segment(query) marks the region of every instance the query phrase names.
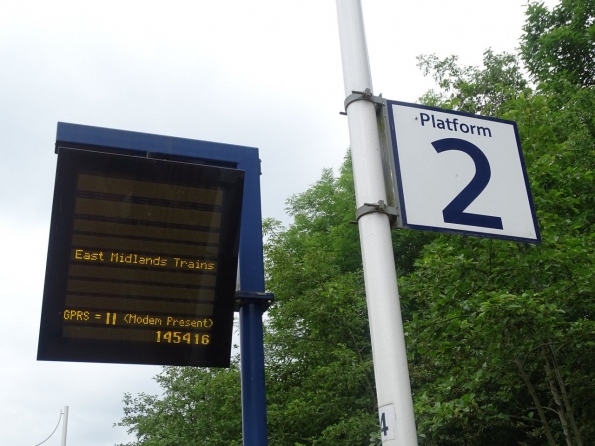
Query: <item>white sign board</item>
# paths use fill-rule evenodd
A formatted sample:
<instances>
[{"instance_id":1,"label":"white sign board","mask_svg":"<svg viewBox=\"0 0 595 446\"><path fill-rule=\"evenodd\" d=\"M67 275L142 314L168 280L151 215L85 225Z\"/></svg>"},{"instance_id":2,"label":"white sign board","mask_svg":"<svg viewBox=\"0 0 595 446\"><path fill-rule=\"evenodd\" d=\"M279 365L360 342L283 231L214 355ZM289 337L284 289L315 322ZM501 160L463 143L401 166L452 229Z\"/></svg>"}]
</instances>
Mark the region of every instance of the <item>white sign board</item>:
<instances>
[{"instance_id":1,"label":"white sign board","mask_svg":"<svg viewBox=\"0 0 595 446\"><path fill-rule=\"evenodd\" d=\"M521 149L517 128L514 122L395 101L387 101L388 114L395 168L400 215L399 225L408 228L459 233L537 243L541 242Z\"/></svg>"}]
</instances>

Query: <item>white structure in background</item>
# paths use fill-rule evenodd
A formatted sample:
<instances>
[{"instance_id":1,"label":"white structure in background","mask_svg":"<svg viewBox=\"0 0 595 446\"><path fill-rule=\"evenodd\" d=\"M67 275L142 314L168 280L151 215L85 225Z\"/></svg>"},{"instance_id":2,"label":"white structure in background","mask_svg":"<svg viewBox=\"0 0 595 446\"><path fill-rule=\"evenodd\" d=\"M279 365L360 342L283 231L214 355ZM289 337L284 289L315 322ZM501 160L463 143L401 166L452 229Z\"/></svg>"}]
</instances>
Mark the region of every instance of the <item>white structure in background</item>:
<instances>
[{"instance_id":1,"label":"white structure in background","mask_svg":"<svg viewBox=\"0 0 595 446\"><path fill-rule=\"evenodd\" d=\"M62 427L62 435L61 446L66 446L67 431L68 419L69 406L64 406L64 408L63 415L64 415Z\"/></svg>"}]
</instances>

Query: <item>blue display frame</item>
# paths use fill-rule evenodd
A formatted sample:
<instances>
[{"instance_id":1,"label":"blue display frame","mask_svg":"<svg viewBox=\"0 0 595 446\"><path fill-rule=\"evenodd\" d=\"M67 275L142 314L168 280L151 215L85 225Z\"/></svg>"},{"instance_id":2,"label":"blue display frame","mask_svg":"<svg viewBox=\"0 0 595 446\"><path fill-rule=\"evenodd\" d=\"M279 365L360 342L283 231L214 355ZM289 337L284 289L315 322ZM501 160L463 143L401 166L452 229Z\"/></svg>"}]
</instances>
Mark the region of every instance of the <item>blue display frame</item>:
<instances>
[{"instance_id":1,"label":"blue display frame","mask_svg":"<svg viewBox=\"0 0 595 446\"><path fill-rule=\"evenodd\" d=\"M61 146L83 148L90 150L159 158L168 160L192 162L239 169L245 171L243 200L240 233L239 264L239 291L235 294L239 296L241 370L242 392L242 425L244 446L260 446L268 444L267 433L262 314L274 297L265 293L260 181L261 174L258 148L122 130L68 123L57 122L56 153Z\"/></svg>"}]
</instances>

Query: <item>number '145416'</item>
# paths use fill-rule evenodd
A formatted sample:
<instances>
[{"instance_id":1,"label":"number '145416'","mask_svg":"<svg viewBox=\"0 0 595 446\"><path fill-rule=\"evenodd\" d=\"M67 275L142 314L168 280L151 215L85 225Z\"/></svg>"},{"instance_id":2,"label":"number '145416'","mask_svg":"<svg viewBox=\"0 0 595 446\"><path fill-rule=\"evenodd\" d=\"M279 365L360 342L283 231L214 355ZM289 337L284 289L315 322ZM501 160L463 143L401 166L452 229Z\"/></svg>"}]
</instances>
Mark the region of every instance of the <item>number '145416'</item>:
<instances>
[{"instance_id":1,"label":"number '145416'","mask_svg":"<svg viewBox=\"0 0 595 446\"><path fill-rule=\"evenodd\" d=\"M210 345L210 334L193 333L189 332L167 331L156 331L156 342L161 343L168 343L179 344L181 343L199 345Z\"/></svg>"}]
</instances>

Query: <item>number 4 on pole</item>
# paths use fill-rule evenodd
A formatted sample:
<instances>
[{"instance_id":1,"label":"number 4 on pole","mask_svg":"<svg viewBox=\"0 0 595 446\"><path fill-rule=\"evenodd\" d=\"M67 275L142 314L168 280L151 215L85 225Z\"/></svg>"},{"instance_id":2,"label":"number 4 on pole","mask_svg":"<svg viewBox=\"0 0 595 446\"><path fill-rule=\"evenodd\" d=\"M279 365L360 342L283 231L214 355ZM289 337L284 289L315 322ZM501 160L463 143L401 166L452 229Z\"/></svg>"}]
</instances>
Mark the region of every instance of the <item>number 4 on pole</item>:
<instances>
[{"instance_id":1,"label":"number 4 on pole","mask_svg":"<svg viewBox=\"0 0 595 446\"><path fill-rule=\"evenodd\" d=\"M383 436L387 436L387 433L389 429L387 425L386 424L386 420L385 413L382 413L380 419L380 423L381 431Z\"/></svg>"},{"instance_id":2,"label":"number 4 on pole","mask_svg":"<svg viewBox=\"0 0 595 446\"><path fill-rule=\"evenodd\" d=\"M395 406L391 404L379 408L379 418L380 422L381 438L383 442L385 441L392 440L396 438L396 425Z\"/></svg>"}]
</instances>

